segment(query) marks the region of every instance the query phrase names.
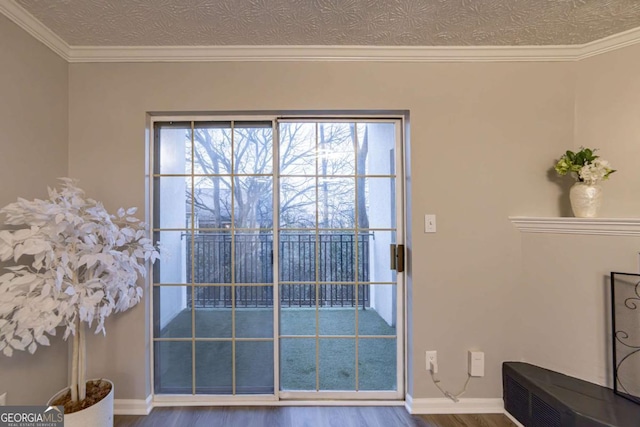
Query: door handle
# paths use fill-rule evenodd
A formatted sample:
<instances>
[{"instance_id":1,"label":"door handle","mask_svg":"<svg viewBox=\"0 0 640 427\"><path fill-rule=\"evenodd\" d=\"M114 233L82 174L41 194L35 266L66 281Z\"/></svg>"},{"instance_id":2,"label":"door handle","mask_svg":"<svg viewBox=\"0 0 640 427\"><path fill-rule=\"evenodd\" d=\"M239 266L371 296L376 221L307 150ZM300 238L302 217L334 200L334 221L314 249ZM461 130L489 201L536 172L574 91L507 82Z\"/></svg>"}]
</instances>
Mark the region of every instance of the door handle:
<instances>
[{"instance_id":1,"label":"door handle","mask_svg":"<svg viewBox=\"0 0 640 427\"><path fill-rule=\"evenodd\" d=\"M390 247L390 269L395 270L399 273L404 272L404 266L405 262L404 251L405 250L404 245L400 244L399 245L391 244Z\"/></svg>"}]
</instances>

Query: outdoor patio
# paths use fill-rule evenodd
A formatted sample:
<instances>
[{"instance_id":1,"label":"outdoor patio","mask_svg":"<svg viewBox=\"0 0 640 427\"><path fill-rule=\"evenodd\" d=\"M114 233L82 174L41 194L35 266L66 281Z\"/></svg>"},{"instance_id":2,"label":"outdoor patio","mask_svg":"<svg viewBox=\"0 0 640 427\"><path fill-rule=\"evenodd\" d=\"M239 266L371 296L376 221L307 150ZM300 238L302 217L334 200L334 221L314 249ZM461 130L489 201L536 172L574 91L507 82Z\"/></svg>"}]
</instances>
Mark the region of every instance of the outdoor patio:
<instances>
[{"instance_id":1,"label":"outdoor patio","mask_svg":"<svg viewBox=\"0 0 640 427\"><path fill-rule=\"evenodd\" d=\"M156 393L192 393L192 355L195 350L195 374L196 393L213 394L232 394L232 346L231 339L233 326L238 339L235 346L236 394L273 394L273 308L240 308L235 310L235 326L232 321L232 310L227 308L196 308L195 313L195 349L192 348L192 341L156 341ZM318 363L319 390L356 390L356 308L321 308L318 312L317 321L319 334ZM280 340L280 389L290 391L316 391L316 310L312 308L282 308L280 318L280 334L287 337ZM396 330L385 322L374 309L357 309L358 337L357 341L358 355L357 390L396 390ZM161 330L159 338L192 338L192 315L190 309L184 309ZM213 339L230 339L226 341L210 341ZM389 338L372 338L381 336Z\"/></svg>"}]
</instances>

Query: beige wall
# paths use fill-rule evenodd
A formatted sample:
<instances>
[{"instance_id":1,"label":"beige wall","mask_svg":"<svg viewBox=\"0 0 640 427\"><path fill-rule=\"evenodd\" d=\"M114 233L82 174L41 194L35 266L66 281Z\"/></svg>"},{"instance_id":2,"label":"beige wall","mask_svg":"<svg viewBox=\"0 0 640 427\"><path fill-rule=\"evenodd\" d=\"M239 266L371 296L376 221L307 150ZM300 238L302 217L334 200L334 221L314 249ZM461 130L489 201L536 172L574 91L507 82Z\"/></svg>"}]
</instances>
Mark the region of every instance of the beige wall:
<instances>
[{"instance_id":1,"label":"beige wall","mask_svg":"<svg viewBox=\"0 0 640 427\"><path fill-rule=\"evenodd\" d=\"M640 44L633 46L611 52L581 61L577 75L576 118L576 130L575 147L583 146L600 148L600 155L611 162L614 168L618 170L603 186L604 192L604 203L601 216L626 217L636 217L640 216L640 128Z\"/></svg>"},{"instance_id":2,"label":"beige wall","mask_svg":"<svg viewBox=\"0 0 640 427\"><path fill-rule=\"evenodd\" d=\"M415 397L441 397L424 370L424 350L438 350L443 386L455 390L465 381L467 349L478 348L486 352L486 377L472 381L466 397L499 397L501 393L500 362L520 358L519 347L512 341L515 311L512 303L521 275L520 238L506 217L516 214L556 215L559 188L544 175L561 145L571 145L573 132L574 63L417 64L371 63L244 63L78 64L70 65L70 175L79 178L85 189L114 209L121 205L145 205L145 118L146 112L357 109L411 110L412 221L411 230L412 335L415 366L410 393ZM149 391L145 382L145 309L141 306L108 324L107 337L92 348L90 370L116 380L118 398L144 398ZM424 213L438 214L438 234L422 234Z\"/></svg>"},{"instance_id":3,"label":"beige wall","mask_svg":"<svg viewBox=\"0 0 640 427\"><path fill-rule=\"evenodd\" d=\"M67 63L0 14L0 154L0 207L12 202L19 196L27 198L45 197L47 186L56 185L56 178L67 174L68 102L68 67ZM18 352L11 359L0 354L0 393L8 391L8 404L29 404L44 403L53 393L66 385L67 367L66 355L67 345L60 339L53 339L51 348L40 347L34 355Z\"/></svg>"},{"instance_id":4,"label":"beige wall","mask_svg":"<svg viewBox=\"0 0 640 427\"><path fill-rule=\"evenodd\" d=\"M518 333L524 338L522 352L527 361L601 384L611 386L609 287L606 278L611 271L638 272L638 254L640 250L640 237L549 235L522 235L524 269L523 289L520 295L523 317ZM619 170L603 185L605 198L601 217L640 217L640 48L639 44L580 61L577 68L575 112L576 111L575 149L581 145L600 148L600 154Z\"/></svg>"},{"instance_id":5,"label":"beige wall","mask_svg":"<svg viewBox=\"0 0 640 427\"><path fill-rule=\"evenodd\" d=\"M640 237L579 235L537 234L523 234L524 284L519 303L522 323L517 333L524 338L522 350L525 361L598 384L612 386L609 275L611 271L638 273L638 253L640 249Z\"/></svg>"},{"instance_id":6,"label":"beige wall","mask_svg":"<svg viewBox=\"0 0 640 427\"><path fill-rule=\"evenodd\" d=\"M0 91L0 126L3 130L0 182L0 205L16 198L43 196L45 186L63 174L76 177L91 196L103 200L111 211L120 206L145 206L145 118L148 111L357 110L409 110L411 115L409 276L412 311L409 316L413 365L410 393L414 398L441 397L424 370L424 350L438 350L442 386L455 391L465 381L467 348L482 349L486 354L486 378L473 380L465 397L501 397L500 363L504 360L523 359L604 384L607 377L604 277L610 269L634 270L638 243L636 238L519 234L506 219L509 215L555 216L566 212L566 181L558 181L550 169L555 158L568 147L595 146L620 170L606 185L605 216L638 216L638 92L638 47L631 47L576 63L288 63L66 64L0 15ZM107 321L107 338L91 337L89 373L114 379L118 398L145 398L149 393L147 312L143 305ZM36 355L0 359L0 388L11 384L9 403L38 403L66 382L66 347L59 341L50 349L40 349ZM424 213L438 214L438 233L425 235L422 230Z\"/></svg>"}]
</instances>

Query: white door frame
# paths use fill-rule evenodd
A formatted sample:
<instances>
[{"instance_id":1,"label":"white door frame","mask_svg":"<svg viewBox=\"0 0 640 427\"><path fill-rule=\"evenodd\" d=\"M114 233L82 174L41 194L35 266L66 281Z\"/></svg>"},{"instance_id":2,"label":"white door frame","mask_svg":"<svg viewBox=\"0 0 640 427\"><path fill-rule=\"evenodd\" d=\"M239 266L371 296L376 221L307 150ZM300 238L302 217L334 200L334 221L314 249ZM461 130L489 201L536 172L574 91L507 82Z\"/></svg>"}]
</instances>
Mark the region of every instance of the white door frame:
<instances>
[{"instance_id":1,"label":"white door frame","mask_svg":"<svg viewBox=\"0 0 640 427\"><path fill-rule=\"evenodd\" d=\"M270 405L303 405L307 404L322 405L403 405L406 393L407 365L406 308L405 275L401 273L397 274L396 291L396 341L397 391L298 391L294 392L280 391L279 334L279 264L278 260L279 208L279 146L278 123L295 121L302 122L316 121L325 123L333 121L340 122L395 122L396 151L395 155L396 195L396 244L403 244L406 240L406 229L404 224L406 199L405 176L405 138L406 118L405 114L315 114L255 114L245 113L241 115L212 114L198 115L149 115L147 123L148 130L149 150L147 169L148 197L148 223L153 225L153 180L155 144L153 128L156 122L240 121L271 121L274 129L273 182L274 224L273 228L274 256L273 261L274 285L274 393L250 395L245 394L231 395L185 394L155 394L154 381L154 345L153 328L147 328L150 352L149 374L154 406L243 405L251 404ZM154 321L153 304L149 303L150 326ZM153 289L153 270L149 276L149 289Z\"/></svg>"}]
</instances>

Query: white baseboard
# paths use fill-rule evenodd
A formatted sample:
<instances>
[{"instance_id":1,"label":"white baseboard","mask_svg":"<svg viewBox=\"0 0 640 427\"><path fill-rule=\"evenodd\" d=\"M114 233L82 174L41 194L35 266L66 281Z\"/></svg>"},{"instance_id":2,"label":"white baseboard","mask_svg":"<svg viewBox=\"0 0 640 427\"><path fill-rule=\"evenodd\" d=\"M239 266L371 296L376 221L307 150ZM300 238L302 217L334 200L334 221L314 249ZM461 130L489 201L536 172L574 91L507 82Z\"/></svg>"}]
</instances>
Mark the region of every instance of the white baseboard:
<instances>
[{"instance_id":1,"label":"white baseboard","mask_svg":"<svg viewBox=\"0 0 640 427\"><path fill-rule=\"evenodd\" d=\"M114 415L148 415L153 408L152 394L145 399L114 399Z\"/></svg>"},{"instance_id":2,"label":"white baseboard","mask_svg":"<svg viewBox=\"0 0 640 427\"><path fill-rule=\"evenodd\" d=\"M405 407L410 414L470 414L493 413L504 413L504 405L502 398L463 398L457 403L447 398L419 398L415 399L408 395L406 395Z\"/></svg>"},{"instance_id":3,"label":"white baseboard","mask_svg":"<svg viewBox=\"0 0 640 427\"><path fill-rule=\"evenodd\" d=\"M511 420L517 427L526 427L522 424L509 413L505 410L504 412L505 416Z\"/></svg>"}]
</instances>

